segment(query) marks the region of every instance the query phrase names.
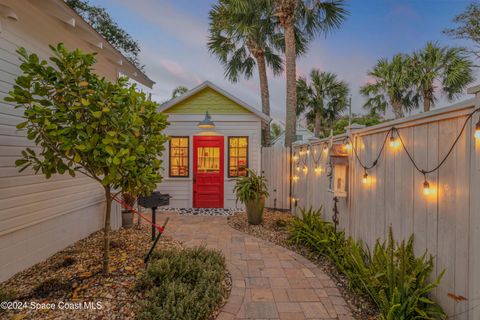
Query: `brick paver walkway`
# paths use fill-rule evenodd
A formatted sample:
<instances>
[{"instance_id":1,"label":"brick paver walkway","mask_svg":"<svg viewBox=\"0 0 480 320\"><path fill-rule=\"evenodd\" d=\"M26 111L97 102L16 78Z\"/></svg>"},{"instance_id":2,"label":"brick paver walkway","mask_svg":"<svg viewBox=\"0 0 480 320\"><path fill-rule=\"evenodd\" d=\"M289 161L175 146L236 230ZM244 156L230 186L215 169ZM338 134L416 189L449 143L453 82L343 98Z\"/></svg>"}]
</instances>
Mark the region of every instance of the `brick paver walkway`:
<instances>
[{"instance_id":1,"label":"brick paver walkway","mask_svg":"<svg viewBox=\"0 0 480 320\"><path fill-rule=\"evenodd\" d=\"M228 300L217 320L246 319L286 319L290 320L303 319L353 319L350 311L335 284L328 276L311 262L294 252L252 236L247 235L228 226L226 217L169 215L171 219L166 229L166 235L170 235L175 239L183 242L188 246L205 244L210 248L220 249L225 256L228 269L232 277L232 291ZM165 216L161 214L156 221L162 221Z\"/></svg>"}]
</instances>

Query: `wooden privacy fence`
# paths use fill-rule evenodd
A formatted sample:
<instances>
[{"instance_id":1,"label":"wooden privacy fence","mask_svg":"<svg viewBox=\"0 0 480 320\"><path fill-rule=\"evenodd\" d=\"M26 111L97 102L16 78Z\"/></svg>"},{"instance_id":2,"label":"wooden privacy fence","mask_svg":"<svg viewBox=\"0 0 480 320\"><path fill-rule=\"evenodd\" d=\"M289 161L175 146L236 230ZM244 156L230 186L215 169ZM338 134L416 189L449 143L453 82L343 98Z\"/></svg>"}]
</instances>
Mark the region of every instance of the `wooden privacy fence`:
<instances>
[{"instance_id":1,"label":"wooden privacy fence","mask_svg":"<svg viewBox=\"0 0 480 320\"><path fill-rule=\"evenodd\" d=\"M290 208L290 185L289 181L290 177L290 148L278 148L268 147L266 148L262 148L262 174L266 177L267 181L269 196L266 201L266 207L285 210Z\"/></svg>"},{"instance_id":2,"label":"wooden privacy fence","mask_svg":"<svg viewBox=\"0 0 480 320\"><path fill-rule=\"evenodd\" d=\"M434 292L435 297L452 319L480 320L480 139L474 139L475 125L479 119L480 111L468 118L469 114L480 105L480 97L450 107L366 128L351 130L345 135L293 146L292 196L299 207L291 206L294 213L300 207L324 207L323 217L331 222L334 197L338 198L339 226L350 236L364 241L371 249L376 239L385 239L391 226L397 240L407 239L411 234L415 234L415 251L419 255L427 250L435 259L434 277L447 270L440 285ZM415 169L412 159L420 170L427 171L436 167L449 152L457 137L457 142L442 166L437 170L425 175ZM345 164L338 157L328 154L339 148L345 148ZM345 192L337 191L337 182L341 184L342 164L345 168ZM455 302L451 294L466 297L464 301ZM274 169L267 157L262 167ZM396 143L389 144L392 126ZM424 194L425 179L430 186L428 195ZM407 155L398 137L400 137L412 158ZM351 145L346 148L346 141L354 141ZM379 154L377 163L373 167L374 162ZM465 130L459 135L465 123ZM374 168L365 170L365 166ZM381 150L386 139L385 148Z\"/></svg>"}]
</instances>

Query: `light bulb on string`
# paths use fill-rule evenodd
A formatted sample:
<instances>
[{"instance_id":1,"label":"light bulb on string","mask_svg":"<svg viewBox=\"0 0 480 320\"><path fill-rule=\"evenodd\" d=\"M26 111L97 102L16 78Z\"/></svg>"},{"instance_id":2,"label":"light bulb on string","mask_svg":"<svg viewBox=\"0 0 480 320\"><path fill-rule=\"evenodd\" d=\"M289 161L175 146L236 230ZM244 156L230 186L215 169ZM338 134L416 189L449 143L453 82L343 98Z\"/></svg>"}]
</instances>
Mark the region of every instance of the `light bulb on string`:
<instances>
[{"instance_id":1,"label":"light bulb on string","mask_svg":"<svg viewBox=\"0 0 480 320\"><path fill-rule=\"evenodd\" d=\"M352 150L352 145L349 139L347 137L344 142L345 149L348 151Z\"/></svg>"},{"instance_id":2,"label":"light bulb on string","mask_svg":"<svg viewBox=\"0 0 480 320\"><path fill-rule=\"evenodd\" d=\"M307 148L306 153L308 156L310 154L310 150L311 149Z\"/></svg>"},{"instance_id":3,"label":"light bulb on string","mask_svg":"<svg viewBox=\"0 0 480 320\"><path fill-rule=\"evenodd\" d=\"M365 171L367 170L365 170L362 180L363 184L366 184L368 181L368 173Z\"/></svg>"},{"instance_id":4,"label":"light bulb on string","mask_svg":"<svg viewBox=\"0 0 480 320\"><path fill-rule=\"evenodd\" d=\"M425 179L425 180L423 184L423 194L426 196L430 195L431 193L430 185L426 178Z\"/></svg>"},{"instance_id":5,"label":"light bulb on string","mask_svg":"<svg viewBox=\"0 0 480 320\"><path fill-rule=\"evenodd\" d=\"M296 175L293 176L293 181L296 182L298 181L299 177Z\"/></svg>"},{"instance_id":6,"label":"light bulb on string","mask_svg":"<svg viewBox=\"0 0 480 320\"><path fill-rule=\"evenodd\" d=\"M329 146L325 145L324 144L323 151L325 154L328 153L328 147Z\"/></svg>"},{"instance_id":7,"label":"light bulb on string","mask_svg":"<svg viewBox=\"0 0 480 320\"><path fill-rule=\"evenodd\" d=\"M308 168L305 164L303 167L303 170L304 174L307 174L308 170Z\"/></svg>"},{"instance_id":8,"label":"light bulb on string","mask_svg":"<svg viewBox=\"0 0 480 320\"><path fill-rule=\"evenodd\" d=\"M294 153L293 157L293 161L298 161L299 159L299 157Z\"/></svg>"},{"instance_id":9,"label":"light bulb on string","mask_svg":"<svg viewBox=\"0 0 480 320\"><path fill-rule=\"evenodd\" d=\"M321 173L322 171L322 170L321 166L316 165L315 168L315 172L317 175Z\"/></svg>"},{"instance_id":10,"label":"light bulb on string","mask_svg":"<svg viewBox=\"0 0 480 320\"><path fill-rule=\"evenodd\" d=\"M395 148L399 147L400 143L399 139L394 137L393 130L390 137L390 147L394 149L397 149Z\"/></svg>"},{"instance_id":11,"label":"light bulb on string","mask_svg":"<svg viewBox=\"0 0 480 320\"><path fill-rule=\"evenodd\" d=\"M298 164L296 167L297 172L298 171L300 171L300 166Z\"/></svg>"}]
</instances>

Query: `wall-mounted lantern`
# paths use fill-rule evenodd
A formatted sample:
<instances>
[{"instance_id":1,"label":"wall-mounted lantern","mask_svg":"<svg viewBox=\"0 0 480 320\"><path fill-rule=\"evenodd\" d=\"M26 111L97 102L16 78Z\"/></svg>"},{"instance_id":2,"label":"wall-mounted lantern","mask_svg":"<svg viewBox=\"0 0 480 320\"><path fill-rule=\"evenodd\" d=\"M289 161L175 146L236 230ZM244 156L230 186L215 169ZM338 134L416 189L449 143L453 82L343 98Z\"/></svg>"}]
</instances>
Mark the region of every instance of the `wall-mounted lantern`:
<instances>
[{"instance_id":1,"label":"wall-mounted lantern","mask_svg":"<svg viewBox=\"0 0 480 320\"><path fill-rule=\"evenodd\" d=\"M208 110L205 115L205 116L204 120L200 121L197 126L202 129L211 129L215 127L215 123L211 120L211 116L209 115Z\"/></svg>"}]
</instances>

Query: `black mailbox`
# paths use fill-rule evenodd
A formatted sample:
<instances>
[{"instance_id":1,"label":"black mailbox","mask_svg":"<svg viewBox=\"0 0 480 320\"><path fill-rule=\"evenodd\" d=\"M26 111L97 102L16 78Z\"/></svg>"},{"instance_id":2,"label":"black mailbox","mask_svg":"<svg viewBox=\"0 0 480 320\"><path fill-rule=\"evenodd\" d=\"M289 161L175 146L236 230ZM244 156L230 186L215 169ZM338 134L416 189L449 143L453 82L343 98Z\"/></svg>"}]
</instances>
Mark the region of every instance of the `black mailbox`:
<instances>
[{"instance_id":1,"label":"black mailbox","mask_svg":"<svg viewBox=\"0 0 480 320\"><path fill-rule=\"evenodd\" d=\"M160 192L156 191L149 196L140 196L138 199L138 204L143 207L146 208L150 208L152 211L152 222L153 224L151 230L152 228L152 241L155 239L156 229L154 225L156 224L156 212L155 212L158 207L163 206L169 205L169 202L170 198L169 194L161 194Z\"/></svg>"},{"instance_id":2,"label":"black mailbox","mask_svg":"<svg viewBox=\"0 0 480 320\"><path fill-rule=\"evenodd\" d=\"M163 194L157 191L155 191L149 196L142 196L138 198L138 204L143 207L146 208L157 208L161 206L164 206L169 205L169 201L170 197L169 194Z\"/></svg>"}]
</instances>

